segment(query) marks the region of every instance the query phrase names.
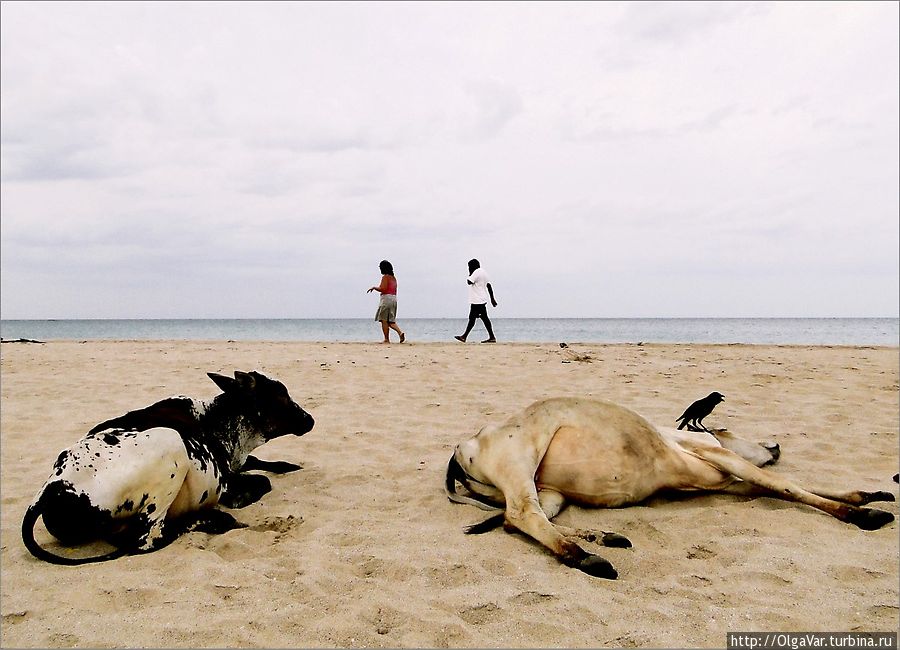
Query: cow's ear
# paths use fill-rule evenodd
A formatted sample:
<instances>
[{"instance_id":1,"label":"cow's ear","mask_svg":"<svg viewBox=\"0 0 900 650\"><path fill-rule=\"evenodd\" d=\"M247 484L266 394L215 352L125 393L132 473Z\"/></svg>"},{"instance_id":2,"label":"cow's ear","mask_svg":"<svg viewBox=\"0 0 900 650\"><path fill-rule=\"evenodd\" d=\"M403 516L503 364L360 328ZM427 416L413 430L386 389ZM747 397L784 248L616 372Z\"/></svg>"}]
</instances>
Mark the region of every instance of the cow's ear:
<instances>
[{"instance_id":1,"label":"cow's ear","mask_svg":"<svg viewBox=\"0 0 900 650\"><path fill-rule=\"evenodd\" d=\"M236 388L237 384L236 380L226 376L216 373L209 372L208 375L220 389L227 393Z\"/></svg>"},{"instance_id":2,"label":"cow's ear","mask_svg":"<svg viewBox=\"0 0 900 650\"><path fill-rule=\"evenodd\" d=\"M253 390L256 385L256 379L253 374L240 371L235 371L234 373L236 382L242 390L247 391Z\"/></svg>"}]
</instances>

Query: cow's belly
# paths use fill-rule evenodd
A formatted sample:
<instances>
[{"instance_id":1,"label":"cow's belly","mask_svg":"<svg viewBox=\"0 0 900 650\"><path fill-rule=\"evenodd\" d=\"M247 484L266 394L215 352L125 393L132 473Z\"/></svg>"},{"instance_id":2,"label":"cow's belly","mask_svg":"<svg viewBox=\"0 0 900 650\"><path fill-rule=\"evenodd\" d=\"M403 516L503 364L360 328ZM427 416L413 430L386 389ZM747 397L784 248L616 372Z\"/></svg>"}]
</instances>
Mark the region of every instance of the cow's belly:
<instances>
[{"instance_id":1,"label":"cow's belly","mask_svg":"<svg viewBox=\"0 0 900 650\"><path fill-rule=\"evenodd\" d=\"M675 487L672 480L688 474L685 464L691 461L679 449L651 430L633 432L607 431L601 432L571 427L563 427L555 435L536 472L535 481L538 489L551 489L559 492L572 501L596 507L617 507L642 501L663 488Z\"/></svg>"}]
</instances>

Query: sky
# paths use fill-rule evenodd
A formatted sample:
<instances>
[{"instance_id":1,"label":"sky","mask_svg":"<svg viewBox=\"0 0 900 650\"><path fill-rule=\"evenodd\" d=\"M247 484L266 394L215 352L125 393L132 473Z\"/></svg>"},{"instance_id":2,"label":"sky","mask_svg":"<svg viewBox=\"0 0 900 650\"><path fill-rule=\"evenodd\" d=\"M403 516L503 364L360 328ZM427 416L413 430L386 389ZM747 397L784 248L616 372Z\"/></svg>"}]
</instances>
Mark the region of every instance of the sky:
<instances>
[{"instance_id":1,"label":"sky","mask_svg":"<svg viewBox=\"0 0 900 650\"><path fill-rule=\"evenodd\" d=\"M0 316L5 319L86 318L372 318L376 310L380 260L392 261L398 282L398 318L467 316L467 260L480 259L500 304L491 317L898 317L900 313L900 19L897 2L354 3L2 2L0 47L2 158L0 185Z\"/></svg>"}]
</instances>

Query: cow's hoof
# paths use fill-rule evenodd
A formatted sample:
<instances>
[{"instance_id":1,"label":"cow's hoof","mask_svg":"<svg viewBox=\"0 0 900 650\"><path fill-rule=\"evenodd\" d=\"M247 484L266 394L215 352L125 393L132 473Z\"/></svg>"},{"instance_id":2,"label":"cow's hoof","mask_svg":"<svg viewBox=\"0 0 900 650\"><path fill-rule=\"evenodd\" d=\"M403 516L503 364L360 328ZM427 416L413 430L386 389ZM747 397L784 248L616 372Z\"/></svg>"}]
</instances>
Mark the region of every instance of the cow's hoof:
<instances>
[{"instance_id":1,"label":"cow's hoof","mask_svg":"<svg viewBox=\"0 0 900 650\"><path fill-rule=\"evenodd\" d=\"M884 491L878 491L876 492L861 492L863 499L862 504L866 504L874 502L892 502L896 500L894 495L892 493Z\"/></svg>"},{"instance_id":2,"label":"cow's hoof","mask_svg":"<svg viewBox=\"0 0 900 650\"><path fill-rule=\"evenodd\" d=\"M771 454L771 459L764 464L774 464L779 460L781 452L780 450L780 446L778 443L770 442L761 443L762 447Z\"/></svg>"},{"instance_id":3,"label":"cow's hoof","mask_svg":"<svg viewBox=\"0 0 900 650\"><path fill-rule=\"evenodd\" d=\"M629 539L620 534L612 533L603 533L602 540L601 538L602 545L609 547L624 548L631 548L632 544Z\"/></svg>"},{"instance_id":4,"label":"cow's hoof","mask_svg":"<svg viewBox=\"0 0 900 650\"><path fill-rule=\"evenodd\" d=\"M197 519L189 529L194 531L203 532L209 534L222 534L228 531L247 527L247 525L236 520L233 516L226 512L215 509L211 509L197 516Z\"/></svg>"},{"instance_id":5,"label":"cow's hoof","mask_svg":"<svg viewBox=\"0 0 900 650\"><path fill-rule=\"evenodd\" d=\"M848 522L851 523L864 530L876 530L894 521L895 517L892 513L876 509L860 508L853 511L848 518Z\"/></svg>"},{"instance_id":6,"label":"cow's hoof","mask_svg":"<svg viewBox=\"0 0 900 650\"><path fill-rule=\"evenodd\" d=\"M617 579L618 574L610 562L599 556L593 555L589 555L572 565L576 568L592 576L612 580Z\"/></svg>"},{"instance_id":7,"label":"cow's hoof","mask_svg":"<svg viewBox=\"0 0 900 650\"><path fill-rule=\"evenodd\" d=\"M270 461L262 470L268 472L278 474L284 474L304 469L301 465L284 461Z\"/></svg>"}]
</instances>

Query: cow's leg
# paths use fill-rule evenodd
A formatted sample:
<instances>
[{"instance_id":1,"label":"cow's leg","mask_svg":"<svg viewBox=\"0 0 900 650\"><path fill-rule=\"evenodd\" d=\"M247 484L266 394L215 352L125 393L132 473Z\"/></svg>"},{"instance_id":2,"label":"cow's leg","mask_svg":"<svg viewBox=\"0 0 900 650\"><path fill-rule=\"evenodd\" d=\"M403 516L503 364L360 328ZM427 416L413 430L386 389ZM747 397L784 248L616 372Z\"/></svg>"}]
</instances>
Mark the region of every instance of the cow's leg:
<instances>
[{"instance_id":1,"label":"cow's leg","mask_svg":"<svg viewBox=\"0 0 900 650\"><path fill-rule=\"evenodd\" d=\"M814 488L806 488L809 492L823 498L857 506L861 506L874 502L892 502L896 499L892 493L884 491L869 492L865 491L836 491ZM743 496L773 496L772 490L742 480L720 490L725 493Z\"/></svg>"},{"instance_id":2,"label":"cow's leg","mask_svg":"<svg viewBox=\"0 0 900 650\"><path fill-rule=\"evenodd\" d=\"M185 507L183 501L191 493L190 489L194 468L180 435L172 429L159 428L147 430L145 439L140 438L143 462L135 463L128 479L136 494L141 494L140 499L132 498L133 502L139 503L139 511L128 519L127 531L122 534L131 539L134 552L142 553L160 549L172 542L178 535L177 520Z\"/></svg>"},{"instance_id":3,"label":"cow's leg","mask_svg":"<svg viewBox=\"0 0 900 650\"><path fill-rule=\"evenodd\" d=\"M786 500L799 502L812 506L841 520L866 530L878 529L894 520L894 515L881 510L864 508L822 497L802 488L788 480L763 469L759 468L748 462L735 453L723 448L700 446L693 446L692 452L714 467L747 482L770 490L772 496Z\"/></svg>"},{"instance_id":4,"label":"cow's leg","mask_svg":"<svg viewBox=\"0 0 900 650\"><path fill-rule=\"evenodd\" d=\"M136 552L141 553L154 551L163 548L172 542L179 535L176 531L176 527L166 526L164 516L154 521L150 522L144 533L139 536Z\"/></svg>"},{"instance_id":5,"label":"cow's leg","mask_svg":"<svg viewBox=\"0 0 900 650\"><path fill-rule=\"evenodd\" d=\"M167 520L165 516L166 512L164 510L158 518L148 520L148 525L144 533L139 536L136 551L138 553L144 553L158 550L168 545L178 537L184 530L181 518L171 519Z\"/></svg>"},{"instance_id":6,"label":"cow's leg","mask_svg":"<svg viewBox=\"0 0 900 650\"><path fill-rule=\"evenodd\" d=\"M184 526L184 532L196 531L211 534L222 534L231 530L248 527L246 525L239 522L230 514L221 510L210 508L200 512L190 521Z\"/></svg>"},{"instance_id":7,"label":"cow's leg","mask_svg":"<svg viewBox=\"0 0 900 650\"><path fill-rule=\"evenodd\" d=\"M257 501L272 489L270 480L266 476L250 474L236 474L227 478L224 491L218 502L225 507L237 509L242 508Z\"/></svg>"},{"instance_id":8,"label":"cow's leg","mask_svg":"<svg viewBox=\"0 0 900 650\"><path fill-rule=\"evenodd\" d=\"M466 470L472 478L493 486L502 493L505 499L505 523L538 541L552 551L561 562L594 576L612 579L617 578L617 572L607 560L584 550L573 540L564 536L550 523L540 504L535 483L535 474L552 440L559 430L547 413L526 414L526 421L511 419L502 427L482 429L478 437L460 444L455 453L468 461L470 467Z\"/></svg>"},{"instance_id":9,"label":"cow's leg","mask_svg":"<svg viewBox=\"0 0 900 650\"><path fill-rule=\"evenodd\" d=\"M530 536L551 550L562 563L597 577L612 579L617 578L617 572L608 561L601 557L587 552L575 542L561 534L548 519L541 507L531 473L530 477L528 473L518 477L515 490L510 486L505 489L501 488L507 497L505 526L510 526Z\"/></svg>"},{"instance_id":10,"label":"cow's leg","mask_svg":"<svg viewBox=\"0 0 900 650\"><path fill-rule=\"evenodd\" d=\"M240 471L245 471L258 470L278 474L283 474L303 469L300 465L284 461L266 461L259 459L254 456L250 455L242 467Z\"/></svg>"},{"instance_id":11,"label":"cow's leg","mask_svg":"<svg viewBox=\"0 0 900 650\"><path fill-rule=\"evenodd\" d=\"M137 552L141 553L158 550L168 545L178 537L183 530L180 521L181 517L167 519L171 505L175 500L175 496L161 501L155 501L155 509L145 508L143 513L136 518L143 523L138 528Z\"/></svg>"},{"instance_id":12,"label":"cow's leg","mask_svg":"<svg viewBox=\"0 0 900 650\"><path fill-rule=\"evenodd\" d=\"M745 440L736 436L725 430L713 430L712 434L723 447L736 453L746 460L759 467L775 463L780 457L780 446L773 441L769 441L758 443Z\"/></svg>"},{"instance_id":13,"label":"cow's leg","mask_svg":"<svg viewBox=\"0 0 900 650\"><path fill-rule=\"evenodd\" d=\"M231 514L215 509L206 509L199 512L191 513L175 519L161 519L153 523L147 535L137 547L137 553L156 551L167 546L184 533L197 531L212 534L221 534L237 528L243 528L247 526L238 522Z\"/></svg>"},{"instance_id":14,"label":"cow's leg","mask_svg":"<svg viewBox=\"0 0 900 650\"><path fill-rule=\"evenodd\" d=\"M552 521L566 505L565 497L555 490L541 489L538 493L539 502L543 511L554 527L566 537L576 537L591 542L596 542L609 547L629 548L633 545L627 538L616 533L601 531L597 532L591 530L568 527L556 523Z\"/></svg>"},{"instance_id":15,"label":"cow's leg","mask_svg":"<svg viewBox=\"0 0 900 650\"><path fill-rule=\"evenodd\" d=\"M538 498L542 509L549 520L554 519L562 510L566 504L565 497L558 491L547 489L538 489ZM564 528L564 527L557 525L557 528Z\"/></svg>"},{"instance_id":16,"label":"cow's leg","mask_svg":"<svg viewBox=\"0 0 900 650\"><path fill-rule=\"evenodd\" d=\"M821 490L816 488L809 491L823 498L839 501L856 506L860 506L875 502L892 502L896 500L892 493L884 491L871 492L858 490L854 491L838 492L827 490Z\"/></svg>"}]
</instances>

